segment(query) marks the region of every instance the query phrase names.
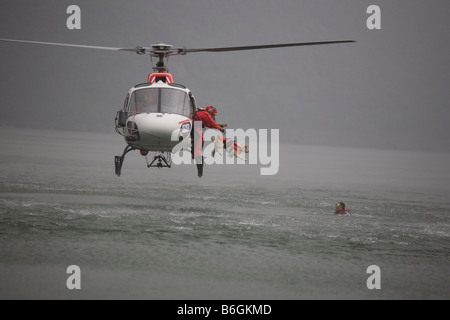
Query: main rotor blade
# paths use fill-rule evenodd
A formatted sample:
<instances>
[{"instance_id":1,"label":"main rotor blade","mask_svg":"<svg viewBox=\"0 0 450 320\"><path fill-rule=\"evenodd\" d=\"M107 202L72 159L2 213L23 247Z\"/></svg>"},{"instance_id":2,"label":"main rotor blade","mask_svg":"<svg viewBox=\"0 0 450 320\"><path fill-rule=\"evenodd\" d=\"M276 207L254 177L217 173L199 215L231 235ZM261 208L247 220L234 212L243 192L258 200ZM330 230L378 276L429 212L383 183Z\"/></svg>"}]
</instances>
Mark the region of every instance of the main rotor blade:
<instances>
[{"instance_id":1,"label":"main rotor blade","mask_svg":"<svg viewBox=\"0 0 450 320\"><path fill-rule=\"evenodd\" d=\"M166 48L160 49L155 47L156 45L149 47L121 48L98 46L71 44L50 42L34 41L25 40L5 39L0 39L0 41L22 43L46 45L84 48L93 49L134 52L140 54L147 54L156 56L182 55L194 52L217 52L238 51L249 50L264 49L285 47L306 46L320 45L342 43L346 43L357 42L353 40L330 41L314 42L288 43L263 45L246 46L228 47L206 48L189 49L183 48L174 49Z\"/></svg>"},{"instance_id":2,"label":"main rotor blade","mask_svg":"<svg viewBox=\"0 0 450 320\"><path fill-rule=\"evenodd\" d=\"M118 48L110 47L96 46L84 45L70 44L60 43L48 42L34 41L22 40L4 39L0 39L0 41L11 42L15 42L33 44L49 45L58 46L71 47L75 47L93 49L109 50L120 51L129 51L136 52L136 48Z\"/></svg>"},{"instance_id":3,"label":"main rotor blade","mask_svg":"<svg viewBox=\"0 0 450 320\"><path fill-rule=\"evenodd\" d=\"M178 53L204 52L217 52L236 51L247 50L264 49L284 47L305 46L320 45L340 43L346 43L357 42L353 40L341 40L339 41L333 41L311 42L292 43L272 44L266 45L244 46L230 47L214 48L210 48L188 49L178 49Z\"/></svg>"}]
</instances>

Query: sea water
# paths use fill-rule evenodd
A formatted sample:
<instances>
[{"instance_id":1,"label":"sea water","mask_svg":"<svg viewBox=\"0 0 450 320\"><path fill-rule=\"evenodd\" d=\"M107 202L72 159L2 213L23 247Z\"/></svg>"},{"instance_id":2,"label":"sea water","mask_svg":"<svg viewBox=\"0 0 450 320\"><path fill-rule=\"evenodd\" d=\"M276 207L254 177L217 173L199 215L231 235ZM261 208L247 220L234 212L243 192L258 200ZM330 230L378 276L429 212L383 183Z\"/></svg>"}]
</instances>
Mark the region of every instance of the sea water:
<instances>
[{"instance_id":1,"label":"sea water","mask_svg":"<svg viewBox=\"0 0 450 320\"><path fill-rule=\"evenodd\" d=\"M275 176L261 176L259 165L206 165L203 178L198 178L195 165L181 165L167 169L147 168L144 158L137 152L127 154L120 178L114 174L114 155L121 155L125 145L123 139L115 133L92 133L0 128L0 299L341 299L450 299L450 154L295 145L280 145L280 170ZM80 290L69 290L67 268L74 265L79 267ZM351 213L350 217L333 215L335 204L343 200ZM379 289L370 289L371 275L369 266L379 266L377 278Z\"/></svg>"}]
</instances>

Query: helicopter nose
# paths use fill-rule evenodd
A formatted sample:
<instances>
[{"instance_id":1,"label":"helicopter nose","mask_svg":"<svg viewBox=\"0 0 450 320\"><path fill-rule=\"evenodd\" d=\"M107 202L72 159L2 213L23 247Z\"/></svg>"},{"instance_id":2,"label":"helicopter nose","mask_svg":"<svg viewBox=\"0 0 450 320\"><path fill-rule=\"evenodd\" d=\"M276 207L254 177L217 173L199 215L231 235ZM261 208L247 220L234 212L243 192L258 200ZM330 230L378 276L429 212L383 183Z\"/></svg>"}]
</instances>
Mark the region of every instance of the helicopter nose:
<instances>
[{"instance_id":1,"label":"helicopter nose","mask_svg":"<svg viewBox=\"0 0 450 320\"><path fill-rule=\"evenodd\" d=\"M133 121L136 125L138 129L140 138L140 143L145 146L150 150L163 147L167 148L172 147L179 142L177 134L179 133L181 127L181 123L185 122L190 119L181 115L171 114L152 113L148 114L138 114L134 117ZM174 133L177 138L173 139Z\"/></svg>"},{"instance_id":2,"label":"helicopter nose","mask_svg":"<svg viewBox=\"0 0 450 320\"><path fill-rule=\"evenodd\" d=\"M147 133L161 138L165 138L168 136L169 140L173 131L181 128L179 123L185 119L179 119L180 115L166 114L144 114L142 115L136 115L135 121L141 133Z\"/></svg>"}]
</instances>

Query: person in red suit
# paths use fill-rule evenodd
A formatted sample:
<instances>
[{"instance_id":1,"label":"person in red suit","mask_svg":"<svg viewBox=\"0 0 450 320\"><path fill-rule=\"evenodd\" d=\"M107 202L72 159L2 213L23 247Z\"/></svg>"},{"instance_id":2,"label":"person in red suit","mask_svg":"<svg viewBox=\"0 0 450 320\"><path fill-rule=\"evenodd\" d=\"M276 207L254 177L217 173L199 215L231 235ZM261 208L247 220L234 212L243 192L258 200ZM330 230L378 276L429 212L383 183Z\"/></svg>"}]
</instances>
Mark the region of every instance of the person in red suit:
<instances>
[{"instance_id":1,"label":"person in red suit","mask_svg":"<svg viewBox=\"0 0 450 320\"><path fill-rule=\"evenodd\" d=\"M198 108L194 113L192 117L195 122L202 122L202 127L193 125L193 138L192 155L196 162L199 177L202 177L203 173L203 128L209 128L218 130L224 134L224 127L228 126L225 124L218 124L214 119L217 114L217 109L212 106L208 106L207 108Z\"/></svg>"}]
</instances>

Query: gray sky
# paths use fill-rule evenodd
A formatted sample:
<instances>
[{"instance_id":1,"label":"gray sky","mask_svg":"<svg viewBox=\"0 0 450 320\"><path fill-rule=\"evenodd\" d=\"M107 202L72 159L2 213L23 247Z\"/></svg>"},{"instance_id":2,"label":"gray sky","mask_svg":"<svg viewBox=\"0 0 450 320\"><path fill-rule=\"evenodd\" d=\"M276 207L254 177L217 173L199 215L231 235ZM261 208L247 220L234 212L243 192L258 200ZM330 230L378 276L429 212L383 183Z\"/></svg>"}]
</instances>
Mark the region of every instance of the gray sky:
<instances>
[{"instance_id":1,"label":"gray sky","mask_svg":"<svg viewBox=\"0 0 450 320\"><path fill-rule=\"evenodd\" d=\"M145 46L161 42L188 48L252 45L274 43L355 39L357 43L225 53L196 53L169 58L169 70L175 74L175 81L191 88L200 106L215 105L219 110L219 121L227 123L233 128L280 129L281 142L379 148L411 149L450 152L450 94L448 89L450 78L448 17L450 13L450 2L446 0L398 0L394 1L332 0L188 0L145 1L141 0L39 0L1 0L0 5L0 38L8 38L117 47ZM130 53L20 44L0 43L1 64L0 125L21 127L110 132L114 134L114 118L131 86L145 81L151 70L149 58ZM381 7L381 30L368 30L366 8L373 3ZM72 3L81 7L81 30L68 30L66 9Z\"/></svg>"}]
</instances>

